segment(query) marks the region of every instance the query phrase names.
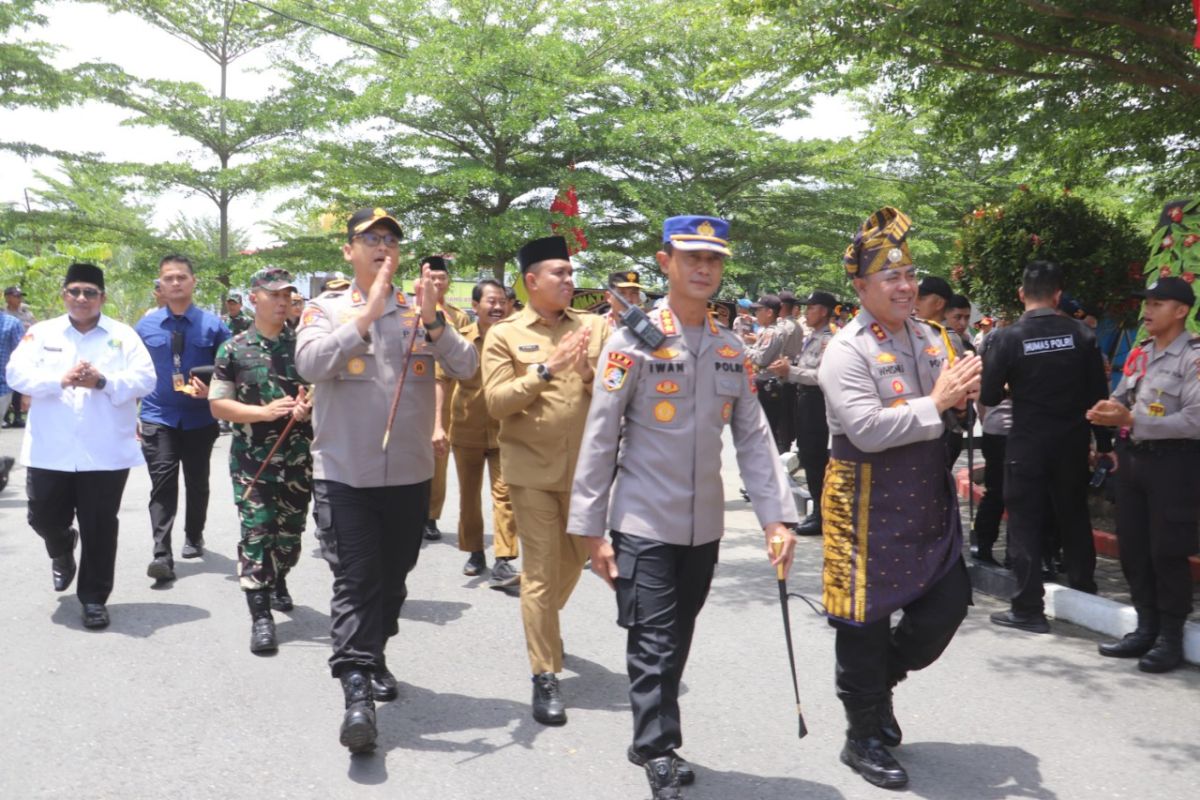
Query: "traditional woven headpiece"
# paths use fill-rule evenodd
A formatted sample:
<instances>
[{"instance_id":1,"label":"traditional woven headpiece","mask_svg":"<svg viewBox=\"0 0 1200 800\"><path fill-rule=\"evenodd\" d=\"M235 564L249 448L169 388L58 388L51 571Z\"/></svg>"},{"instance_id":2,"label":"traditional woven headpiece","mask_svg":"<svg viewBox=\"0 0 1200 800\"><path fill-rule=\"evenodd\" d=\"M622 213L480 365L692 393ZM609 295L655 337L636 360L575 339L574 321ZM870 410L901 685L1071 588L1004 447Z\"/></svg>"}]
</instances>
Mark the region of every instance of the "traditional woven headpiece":
<instances>
[{"instance_id":1,"label":"traditional woven headpiece","mask_svg":"<svg viewBox=\"0 0 1200 800\"><path fill-rule=\"evenodd\" d=\"M906 240L911 224L910 218L899 210L891 207L884 207L873 214L865 221L844 254L844 265L849 277L865 277L878 271L912 265L912 261Z\"/></svg>"}]
</instances>

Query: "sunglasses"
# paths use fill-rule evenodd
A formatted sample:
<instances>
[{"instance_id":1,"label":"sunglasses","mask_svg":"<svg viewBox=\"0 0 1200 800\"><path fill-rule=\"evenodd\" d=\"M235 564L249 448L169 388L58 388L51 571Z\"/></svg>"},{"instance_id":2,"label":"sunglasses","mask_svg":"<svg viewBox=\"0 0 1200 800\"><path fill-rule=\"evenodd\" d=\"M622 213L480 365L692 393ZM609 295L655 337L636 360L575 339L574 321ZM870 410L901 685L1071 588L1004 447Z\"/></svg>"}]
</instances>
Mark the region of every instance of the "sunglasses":
<instances>
[{"instance_id":1,"label":"sunglasses","mask_svg":"<svg viewBox=\"0 0 1200 800\"><path fill-rule=\"evenodd\" d=\"M95 300L99 298L102 293L99 289L91 288L71 287L73 288L64 288L63 293L75 299L84 298L88 300Z\"/></svg>"},{"instance_id":2,"label":"sunglasses","mask_svg":"<svg viewBox=\"0 0 1200 800\"><path fill-rule=\"evenodd\" d=\"M398 247L400 241L399 237L390 234L382 235L372 232L360 233L354 237L360 239L369 247L376 247L381 243L390 248Z\"/></svg>"}]
</instances>

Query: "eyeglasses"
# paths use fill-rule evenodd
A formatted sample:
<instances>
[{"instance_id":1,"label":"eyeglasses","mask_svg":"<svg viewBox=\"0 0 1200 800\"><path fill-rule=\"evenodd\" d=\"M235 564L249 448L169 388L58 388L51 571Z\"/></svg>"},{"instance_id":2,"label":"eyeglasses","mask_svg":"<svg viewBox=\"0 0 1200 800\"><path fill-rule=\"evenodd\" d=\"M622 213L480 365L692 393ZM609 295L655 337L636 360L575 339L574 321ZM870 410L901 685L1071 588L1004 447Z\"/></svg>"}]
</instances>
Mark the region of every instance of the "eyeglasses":
<instances>
[{"instance_id":1,"label":"eyeglasses","mask_svg":"<svg viewBox=\"0 0 1200 800\"><path fill-rule=\"evenodd\" d=\"M358 234L354 237L360 239L369 247L376 247L381 243L390 248L398 247L401 238L394 235L382 235L372 232L366 232L361 234Z\"/></svg>"},{"instance_id":2,"label":"eyeglasses","mask_svg":"<svg viewBox=\"0 0 1200 800\"><path fill-rule=\"evenodd\" d=\"M99 298L102 293L99 289L91 288L71 287L73 288L64 288L63 293L75 299L85 298L88 300L95 300Z\"/></svg>"}]
</instances>

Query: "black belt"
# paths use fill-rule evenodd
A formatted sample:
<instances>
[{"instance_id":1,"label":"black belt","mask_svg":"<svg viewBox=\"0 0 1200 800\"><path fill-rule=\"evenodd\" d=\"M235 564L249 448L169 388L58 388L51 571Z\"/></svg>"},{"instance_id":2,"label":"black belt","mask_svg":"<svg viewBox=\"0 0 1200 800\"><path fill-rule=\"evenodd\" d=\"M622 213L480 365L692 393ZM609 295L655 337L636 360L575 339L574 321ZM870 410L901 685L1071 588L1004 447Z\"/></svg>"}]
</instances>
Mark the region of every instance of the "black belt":
<instances>
[{"instance_id":1,"label":"black belt","mask_svg":"<svg viewBox=\"0 0 1200 800\"><path fill-rule=\"evenodd\" d=\"M1127 440L1126 446L1133 452L1142 454L1165 453L1200 453L1200 440L1192 439L1164 439L1162 440Z\"/></svg>"}]
</instances>

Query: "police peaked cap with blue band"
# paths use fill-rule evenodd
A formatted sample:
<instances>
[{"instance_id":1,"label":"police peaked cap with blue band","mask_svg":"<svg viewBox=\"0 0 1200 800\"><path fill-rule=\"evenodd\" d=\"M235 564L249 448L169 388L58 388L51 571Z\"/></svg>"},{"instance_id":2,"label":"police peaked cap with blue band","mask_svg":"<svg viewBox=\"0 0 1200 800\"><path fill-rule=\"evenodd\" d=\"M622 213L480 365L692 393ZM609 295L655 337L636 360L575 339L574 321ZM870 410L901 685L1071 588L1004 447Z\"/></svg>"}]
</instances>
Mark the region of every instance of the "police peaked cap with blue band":
<instances>
[{"instance_id":1,"label":"police peaked cap with blue band","mask_svg":"<svg viewBox=\"0 0 1200 800\"><path fill-rule=\"evenodd\" d=\"M570 260L570 255L565 238L561 236L551 236L533 240L525 244L518 252L517 257L519 266L522 273L528 272L531 267L544 261L555 260Z\"/></svg>"},{"instance_id":2,"label":"police peaked cap with blue band","mask_svg":"<svg viewBox=\"0 0 1200 800\"><path fill-rule=\"evenodd\" d=\"M93 284L103 292L105 288L104 272L100 267L87 263L73 263L68 267L63 284L64 287L72 283L81 282Z\"/></svg>"},{"instance_id":3,"label":"police peaked cap with blue band","mask_svg":"<svg viewBox=\"0 0 1200 800\"><path fill-rule=\"evenodd\" d=\"M731 256L729 245L729 222L721 218L708 216L678 216L667 218L663 224L663 243L680 250L705 250L715 252L725 256Z\"/></svg>"}]
</instances>

